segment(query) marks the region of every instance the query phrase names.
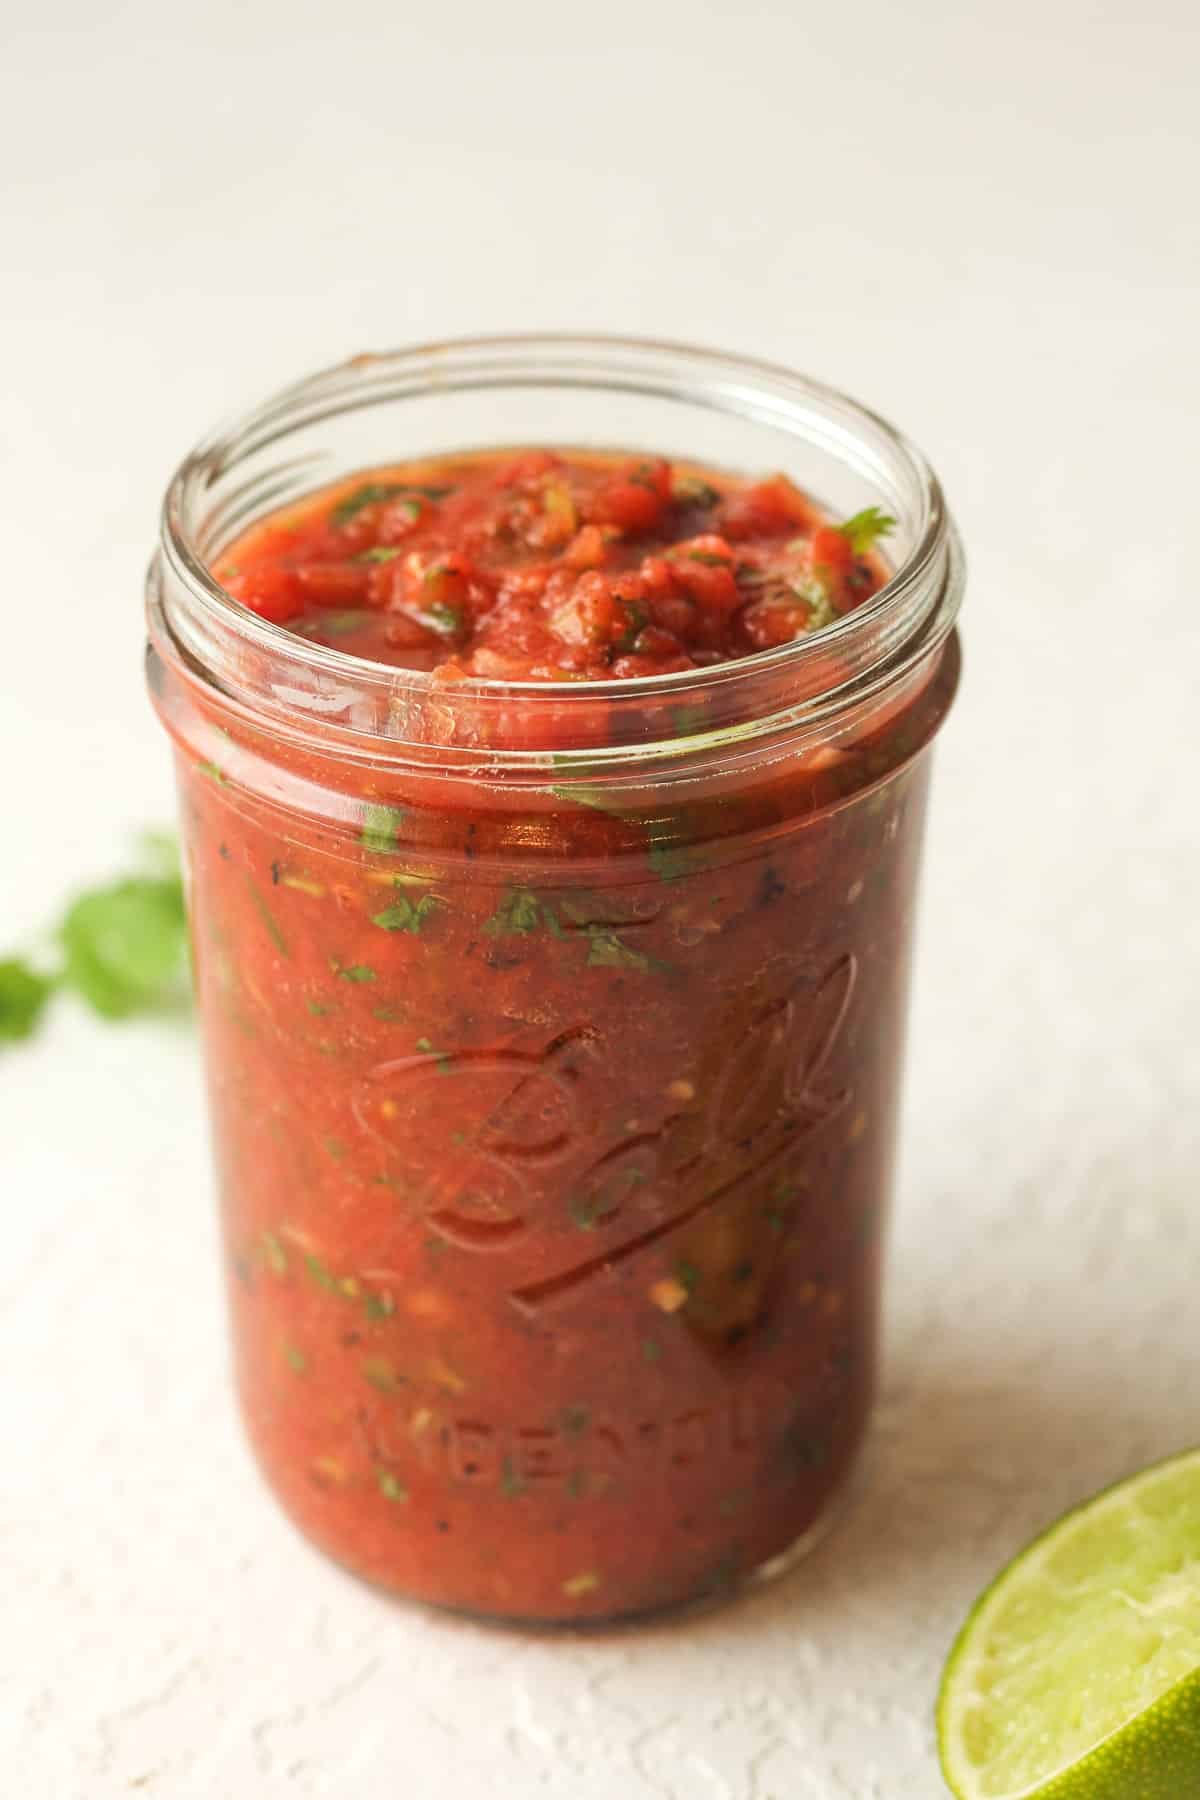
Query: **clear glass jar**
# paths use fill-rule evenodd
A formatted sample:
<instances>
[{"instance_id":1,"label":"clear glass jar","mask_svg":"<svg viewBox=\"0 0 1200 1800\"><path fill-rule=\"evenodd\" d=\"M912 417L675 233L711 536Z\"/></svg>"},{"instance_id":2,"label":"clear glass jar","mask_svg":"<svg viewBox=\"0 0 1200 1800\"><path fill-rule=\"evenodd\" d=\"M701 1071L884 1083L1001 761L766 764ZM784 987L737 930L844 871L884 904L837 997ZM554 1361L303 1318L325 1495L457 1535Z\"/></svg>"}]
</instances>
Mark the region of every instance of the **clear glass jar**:
<instances>
[{"instance_id":1,"label":"clear glass jar","mask_svg":"<svg viewBox=\"0 0 1200 1800\"><path fill-rule=\"evenodd\" d=\"M240 1393L252 1443L269 1482L299 1527L344 1565L391 1590L478 1615L535 1621L596 1621L679 1605L781 1567L822 1523L860 1447L874 1387L881 1234L889 1183L929 746L955 692L962 560L935 478L903 438L850 400L782 369L656 342L544 337L463 341L356 359L291 388L197 448L171 482L149 583L150 687L177 754L195 959L222 1201ZM257 618L222 591L209 570L229 541L267 511L363 467L502 443L644 450L757 474L781 467L840 517L877 503L896 517L894 576L878 595L822 633L729 665L635 682L430 684L429 677L354 659Z\"/></svg>"}]
</instances>

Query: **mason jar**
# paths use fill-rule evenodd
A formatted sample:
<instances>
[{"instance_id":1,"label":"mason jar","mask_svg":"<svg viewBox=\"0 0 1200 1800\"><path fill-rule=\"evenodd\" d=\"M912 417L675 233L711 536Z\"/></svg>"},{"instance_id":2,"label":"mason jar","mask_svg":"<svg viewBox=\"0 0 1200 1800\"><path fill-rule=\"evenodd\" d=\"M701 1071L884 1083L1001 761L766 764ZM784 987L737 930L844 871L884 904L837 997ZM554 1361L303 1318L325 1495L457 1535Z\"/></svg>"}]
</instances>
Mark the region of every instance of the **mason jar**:
<instances>
[{"instance_id":1,"label":"mason jar","mask_svg":"<svg viewBox=\"0 0 1200 1800\"><path fill-rule=\"evenodd\" d=\"M936 480L917 450L869 410L789 370L675 345L599 338L511 336L364 355L298 383L197 446L170 483L149 582L149 686L176 753L198 1005L207 1067L240 1403L264 1477L301 1531L340 1563L384 1589L483 1617L577 1623L644 1614L717 1594L784 1568L826 1523L862 1443L875 1384L881 1256L902 1061L910 946L931 744L956 692L962 557ZM828 629L738 661L633 681L437 683L291 634L242 607L214 579L214 562L248 525L315 488L384 463L500 445L618 447L744 472L782 469L837 516L878 504L897 520L886 586Z\"/></svg>"}]
</instances>

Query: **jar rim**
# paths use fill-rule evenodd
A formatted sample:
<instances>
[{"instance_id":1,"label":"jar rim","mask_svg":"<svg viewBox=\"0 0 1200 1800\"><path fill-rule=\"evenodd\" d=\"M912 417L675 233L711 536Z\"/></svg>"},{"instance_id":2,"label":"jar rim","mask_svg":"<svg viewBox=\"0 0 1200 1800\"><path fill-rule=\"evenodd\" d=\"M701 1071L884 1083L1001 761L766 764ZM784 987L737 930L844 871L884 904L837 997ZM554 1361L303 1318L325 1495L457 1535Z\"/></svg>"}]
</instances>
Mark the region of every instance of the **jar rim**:
<instances>
[{"instance_id":1,"label":"jar rim","mask_svg":"<svg viewBox=\"0 0 1200 1800\"><path fill-rule=\"evenodd\" d=\"M222 648L234 647L272 663L280 678L271 684L275 698L330 729L330 691L344 699L350 687L388 696L388 718L408 719L414 706L435 695L439 707L553 709L556 719L601 700L611 709L672 703L683 695L717 697L711 718L724 728L674 734L669 745L641 742L604 747L603 758L672 754L786 728L827 729L831 717L879 695L945 641L955 622L963 591L962 552L937 478L923 454L886 419L834 387L768 361L667 339L540 331L461 337L351 356L295 381L206 435L180 463L166 489L148 588L151 636L159 648L173 649L201 681L256 709L275 710L267 694L238 693L236 680L218 679ZM472 676L450 686L435 684L429 672L398 668L307 639L254 613L220 586L200 538L200 506L217 480L296 430L351 410L436 392L525 385L621 389L683 401L780 427L872 477L909 509L912 545L881 588L854 610L813 634L716 665L646 677L591 679L566 684ZM724 716L755 687L764 699L733 731ZM545 751L504 750L493 760L546 765ZM571 745L568 734L555 756L596 762L597 750ZM400 752L402 730L380 732L381 746ZM832 652L844 677L831 686L827 675Z\"/></svg>"}]
</instances>

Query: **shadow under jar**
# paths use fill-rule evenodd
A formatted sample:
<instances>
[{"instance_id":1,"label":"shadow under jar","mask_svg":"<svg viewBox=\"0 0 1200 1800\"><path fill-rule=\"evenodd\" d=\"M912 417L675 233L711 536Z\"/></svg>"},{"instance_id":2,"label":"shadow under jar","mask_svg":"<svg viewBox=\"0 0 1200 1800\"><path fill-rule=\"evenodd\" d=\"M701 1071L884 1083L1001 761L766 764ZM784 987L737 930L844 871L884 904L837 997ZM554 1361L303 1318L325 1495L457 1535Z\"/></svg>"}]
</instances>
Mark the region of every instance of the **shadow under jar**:
<instances>
[{"instance_id":1,"label":"shadow under jar","mask_svg":"<svg viewBox=\"0 0 1200 1800\"><path fill-rule=\"evenodd\" d=\"M195 962L218 1163L240 1394L252 1444L271 1487L302 1531L344 1565L386 1589L484 1617L592 1623L674 1607L779 1569L819 1529L860 1447L874 1387L881 1247L902 1056L910 941L930 746L956 688L962 559L933 474L901 436L851 401L787 371L669 344L549 337L466 341L356 359L295 386L196 449L171 483L149 586L149 685L176 749ZM744 472L781 468L837 516L879 504L897 519L887 585L829 628L739 661L638 680L554 684L469 680L450 687L312 642L252 614L211 573L223 550L260 517L356 470L500 444L628 448Z\"/></svg>"}]
</instances>

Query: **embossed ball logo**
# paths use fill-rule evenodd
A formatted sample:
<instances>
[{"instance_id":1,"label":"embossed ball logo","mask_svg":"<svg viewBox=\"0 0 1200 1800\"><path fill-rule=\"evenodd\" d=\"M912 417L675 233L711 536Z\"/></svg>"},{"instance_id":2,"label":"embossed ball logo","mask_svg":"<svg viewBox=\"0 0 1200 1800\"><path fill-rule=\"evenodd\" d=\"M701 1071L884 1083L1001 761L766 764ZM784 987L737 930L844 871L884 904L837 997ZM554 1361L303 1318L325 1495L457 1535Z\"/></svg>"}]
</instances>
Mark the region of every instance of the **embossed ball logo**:
<instances>
[{"instance_id":1,"label":"embossed ball logo","mask_svg":"<svg viewBox=\"0 0 1200 1800\"><path fill-rule=\"evenodd\" d=\"M810 1135L846 1106L850 1092L830 1080L831 1056L843 1031L856 983L856 958L845 953L820 977L799 973L784 992L742 1020L703 1086L680 1080L660 1117L637 1120L637 1068L628 1064L628 1046L610 1046L583 1024L556 1034L539 1049L433 1047L379 1065L359 1083L354 1109L362 1129L387 1149L394 1181L427 1229L462 1251L512 1254L514 1265L513 1303L529 1315L570 1300L594 1278L733 1197L747 1184L771 1178ZM546 1220L548 1207L587 1229L589 1252L547 1275L521 1279L521 1250ZM629 1095L618 1122L597 1121L594 1095L600 1086ZM448 1125L446 1132L429 1130L432 1120Z\"/></svg>"}]
</instances>

